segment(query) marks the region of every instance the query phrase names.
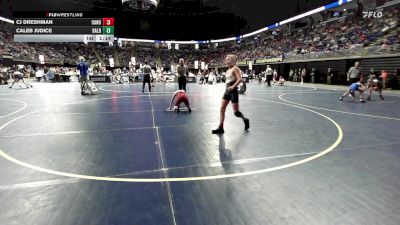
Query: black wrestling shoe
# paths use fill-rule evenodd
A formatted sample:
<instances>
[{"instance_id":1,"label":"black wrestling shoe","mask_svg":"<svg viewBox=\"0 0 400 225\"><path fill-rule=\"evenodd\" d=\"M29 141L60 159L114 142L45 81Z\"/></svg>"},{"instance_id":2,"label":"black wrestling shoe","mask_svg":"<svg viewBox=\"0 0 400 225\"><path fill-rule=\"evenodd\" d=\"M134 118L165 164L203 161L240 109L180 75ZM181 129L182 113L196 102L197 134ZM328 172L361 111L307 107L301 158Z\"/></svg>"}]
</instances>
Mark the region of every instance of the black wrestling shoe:
<instances>
[{"instance_id":1,"label":"black wrestling shoe","mask_svg":"<svg viewBox=\"0 0 400 225\"><path fill-rule=\"evenodd\" d=\"M245 118L247 119L244 119L245 126L245 130L248 130L250 128L249 119Z\"/></svg>"},{"instance_id":2,"label":"black wrestling shoe","mask_svg":"<svg viewBox=\"0 0 400 225\"><path fill-rule=\"evenodd\" d=\"M212 134L220 134L224 133L224 129L222 127L218 127L218 129L212 130Z\"/></svg>"},{"instance_id":3,"label":"black wrestling shoe","mask_svg":"<svg viewBox=\"0 0 400 225\"><path fill-rule=\"evenodd\" d=\"M191 108L188 108L188 112L191 113Z\"/></svg>"}]
</instances>

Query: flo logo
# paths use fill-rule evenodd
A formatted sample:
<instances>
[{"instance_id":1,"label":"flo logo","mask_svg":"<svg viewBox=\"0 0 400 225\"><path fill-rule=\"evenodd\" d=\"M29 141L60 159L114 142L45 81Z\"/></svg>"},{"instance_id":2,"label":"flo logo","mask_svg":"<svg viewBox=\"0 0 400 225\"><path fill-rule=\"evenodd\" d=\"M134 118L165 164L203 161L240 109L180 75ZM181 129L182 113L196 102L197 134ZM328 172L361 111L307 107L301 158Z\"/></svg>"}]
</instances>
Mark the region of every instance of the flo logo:
<instances>
[{"instance_id":1,"label":"flo logo","mask_svg":"<svg viewBox=\"0 0 400 225\"><path fill-rule=\"evenodd\" d=\"M363 18L381 18L383 15L384 14L380 11L364 11L363 14Z\"/></svg>"}]
</instances>

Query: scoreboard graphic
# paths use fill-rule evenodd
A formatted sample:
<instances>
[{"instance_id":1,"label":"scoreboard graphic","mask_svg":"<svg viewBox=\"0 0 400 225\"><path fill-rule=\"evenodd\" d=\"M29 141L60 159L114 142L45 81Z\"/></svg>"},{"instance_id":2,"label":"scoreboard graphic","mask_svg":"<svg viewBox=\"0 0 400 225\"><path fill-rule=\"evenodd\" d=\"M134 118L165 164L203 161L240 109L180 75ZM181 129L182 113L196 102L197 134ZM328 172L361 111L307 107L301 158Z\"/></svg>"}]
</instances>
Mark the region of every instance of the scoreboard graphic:
<instances>
[{"instance_id":1,"label":"scoreboard graphic","mask_svg":"<svg viewBox=\"0 0 400 225\"><path fill-rule=\"evenodd\" d=\"M14 42L96 42L114 42L114 24L115 22L113 17L105 17L99 18L98 15L88 12L13 12L14 22Z\"/></svg>"}]
</instances>

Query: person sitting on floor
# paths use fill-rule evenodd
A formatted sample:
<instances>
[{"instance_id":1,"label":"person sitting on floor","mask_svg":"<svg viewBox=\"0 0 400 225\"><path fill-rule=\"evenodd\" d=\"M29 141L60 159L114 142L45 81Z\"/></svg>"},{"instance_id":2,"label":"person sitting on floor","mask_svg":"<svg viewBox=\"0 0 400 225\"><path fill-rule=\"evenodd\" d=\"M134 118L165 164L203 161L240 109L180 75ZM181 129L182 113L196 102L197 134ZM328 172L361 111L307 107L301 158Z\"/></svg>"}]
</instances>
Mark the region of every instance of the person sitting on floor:
<instances>
[{"instance_id":1,"label":"person sitting on floor","mask_svg":"<svg viewBox=\"0 0 400 225\"><path fill-rule=\"evenodd\" d=\"M285 84L285 79L281 76L280 76L278 81L278 85L281 86L283 86L284 82Z\"/></svg>"}]
</instances>

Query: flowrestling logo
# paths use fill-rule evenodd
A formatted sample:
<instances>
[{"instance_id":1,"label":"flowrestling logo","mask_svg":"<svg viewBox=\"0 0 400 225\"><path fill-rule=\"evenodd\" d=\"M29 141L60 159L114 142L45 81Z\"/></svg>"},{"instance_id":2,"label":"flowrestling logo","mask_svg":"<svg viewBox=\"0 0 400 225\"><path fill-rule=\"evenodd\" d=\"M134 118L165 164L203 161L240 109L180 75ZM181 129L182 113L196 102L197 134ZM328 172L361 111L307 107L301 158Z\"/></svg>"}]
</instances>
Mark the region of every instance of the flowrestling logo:
<instances>
[{"instance_id":1,"label":"flowrestling logo","mask_svg":"<svg viewBox=\"0 0 400 225\"><path fill-rule=\"evenodd\" d=\"M364 11L363 14L363 18L382 18L383 14L383 12L381 11Z\"/></svg>"}]
</instances>

